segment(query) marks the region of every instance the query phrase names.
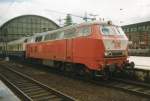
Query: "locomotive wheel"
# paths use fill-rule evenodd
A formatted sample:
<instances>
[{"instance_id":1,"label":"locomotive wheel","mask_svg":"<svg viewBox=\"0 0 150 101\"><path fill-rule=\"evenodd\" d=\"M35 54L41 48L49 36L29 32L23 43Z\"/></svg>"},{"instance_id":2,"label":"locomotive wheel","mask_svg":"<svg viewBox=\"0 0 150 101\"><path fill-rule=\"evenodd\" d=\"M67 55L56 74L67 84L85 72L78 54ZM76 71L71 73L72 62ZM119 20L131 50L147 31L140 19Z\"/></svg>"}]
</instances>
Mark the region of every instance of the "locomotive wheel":
<instances>
[{"instance_id":1,"label":"locomotive wheel","mask_svg":"<svg viewBox=\"0 0 150 101\"><path fill-rule=\"evenodd\" d=\"M55 68L60 68L61 67L61 63L56 61L54 61L54 64Z\"/></svg>"},{"instance_id":2,"label":"locomotive wheel","mask_svg":"<svg viewBox=\"0 0 150 101\"><path fill-rule=\"evenodd\" d=\"M84 68L80 68L78 72L78 73L80 76L84 76L85 75L85 71Z\"/></svg>"},{"instance_id":3,"label":"locomotive wheel","mask_svg":"<svg viewBox=\"0 0 150 101\"><path fill-rule=\"evenodd\" d=\"M103 80L107 80L111 78L112 77L112 73L114 72L110 71L109 65L108 67L107 67L104 69L102 78Z\"/></svg>"},{"instance_id":4,"label":"locomotive wheel","mask_svg":"<svg viewBox=\"0 0 150 101\"><path fill-rule=\"evenodd\" d=\"M79 70L79 72L78 72L80 76L82 76L86 79L94 79L95 78L94 73L94 72L88 69L84 66L82 66Z\"/></svg>"},{"instance_id":5,"label":"locomotive wheel","mask_svg":"<svg viewBox=\"0 0 150 101\"><path fill-rule=\"evenodd\" d=\"M65 64L63 62L60 67L60 71L63 72L65 71Z\"/></svg>"},{"instance_id":6,"label":"locomotive wheel","mask_svg":"<svg viewBox=\"0 0 150 101\"><path fill-rule=\"evenodd\" d=\"M65 63L65 71L68 72L73 72L73 64L69 63Z\"/></svg>"}]
</instances>

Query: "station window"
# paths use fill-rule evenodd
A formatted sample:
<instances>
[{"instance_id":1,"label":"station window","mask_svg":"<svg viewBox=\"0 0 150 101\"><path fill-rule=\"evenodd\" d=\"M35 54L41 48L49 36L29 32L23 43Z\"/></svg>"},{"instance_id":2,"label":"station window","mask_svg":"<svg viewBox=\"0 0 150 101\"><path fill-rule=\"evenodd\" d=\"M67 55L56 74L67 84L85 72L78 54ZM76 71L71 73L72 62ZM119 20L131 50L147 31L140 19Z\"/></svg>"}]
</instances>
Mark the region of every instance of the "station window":
<instances>
[{"instance_id":1,"label":"station window","mask_svg":"<svg viewBox=\"0 0 150 101\"><path fill-rule=\"evenodd\" d=\"M126 32L129 32L129 28L126 28Z\"/></svg>"},{"instance_id":2,"label":"station window","mask_svg":"<svg viewBox=\"0 0 150 101\"><path fill-rule=\"evenodd\" d=\"M142 26L139 26L138 29L138 31L142 31L143 27L142 29Z\"/></svg>"},{"instance_id":3,"label":"station window","mask_svg":"<svg viewBox=\"0 0 150 101\"><path fill-rule=\"evenodd\" d=\"M52 28L48 28L49 31L53 29Z\"/></svg>"},{"instance_id":4,"label":"station window","mask_svg":"<svg viewBox=\"0 0 150 101\"><path fill-rule=\"evenodd\" d=\"M145 31L146 29L146 27L144 25L142 28L142 31Z\"/></svg>"},{"instance_id":5,"label":"station window","mask_svg":"<svg viewBox=\"0 0 150 101\"><path fill-rule=\"evenodd\" d=\"M134 26L132 29L131 27L131 32L136 32L137 30L136 26L135 28Z\"/></svg>"},{"instance_id":6,"label":"station window","mask_svg":"<svg viewBox=\"0 0 150 101\"><path fill-rule=\"evenodd\" d=\"M147 31L150 31L150 26L147 26L146 30L147 28Z\"/></svg>"}]
</instances>

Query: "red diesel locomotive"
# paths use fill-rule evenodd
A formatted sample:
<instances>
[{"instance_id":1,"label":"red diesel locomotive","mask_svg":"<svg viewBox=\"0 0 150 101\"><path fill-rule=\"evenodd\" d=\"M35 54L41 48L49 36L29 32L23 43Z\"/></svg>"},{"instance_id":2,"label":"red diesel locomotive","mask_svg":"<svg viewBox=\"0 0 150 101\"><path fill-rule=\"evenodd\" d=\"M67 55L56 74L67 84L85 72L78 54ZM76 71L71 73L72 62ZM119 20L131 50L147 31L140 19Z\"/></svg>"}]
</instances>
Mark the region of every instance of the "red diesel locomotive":
<instances>
[{"instance_id":1,"label":"red diesel locomotive","mask_svg":"<svg viewBox=\"0 0 150 101\"><path fill-rule=\"evenodd\" d=\"M91 73L95 75L101 75L99 74L105 75L107 71L108 72L112 72L116 70L121 70L127 65L129 65L127 58L128 57L127 52L128 39L127 38L125 34L122 30L121 27L114 25L110 22L105 23L103 22L88 22L77 25L73 25L65 27L52 31L46 32L41 34L37 34L29 38L28 40L30 40L26 45L26 58L35 59L42 61L43 64L58 68L61 70L76 72L81 73L79 74L86 73Z\"/></svg>"}]
</instances>

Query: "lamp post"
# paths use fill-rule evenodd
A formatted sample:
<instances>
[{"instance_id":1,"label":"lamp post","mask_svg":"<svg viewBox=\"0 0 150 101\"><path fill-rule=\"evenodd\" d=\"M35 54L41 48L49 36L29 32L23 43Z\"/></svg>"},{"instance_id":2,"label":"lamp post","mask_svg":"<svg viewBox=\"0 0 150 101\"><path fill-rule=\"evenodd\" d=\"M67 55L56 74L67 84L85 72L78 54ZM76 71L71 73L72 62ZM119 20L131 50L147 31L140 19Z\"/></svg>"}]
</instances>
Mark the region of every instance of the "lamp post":
<instances>
[{"instance_id":1,"label":"lamp post","mask_svg":"<svg viewBox=\"0 0 150 101\"><path fill-rule=\"evenodd\" d=\"M120 11L120 15L123 15L123 10L125 9L121 8L119 9ZM120 25L123 23L125 23L121 20L119 21ZM123 17L121 16L120 16L121 18Z\"/></svg>"}]
</instances>

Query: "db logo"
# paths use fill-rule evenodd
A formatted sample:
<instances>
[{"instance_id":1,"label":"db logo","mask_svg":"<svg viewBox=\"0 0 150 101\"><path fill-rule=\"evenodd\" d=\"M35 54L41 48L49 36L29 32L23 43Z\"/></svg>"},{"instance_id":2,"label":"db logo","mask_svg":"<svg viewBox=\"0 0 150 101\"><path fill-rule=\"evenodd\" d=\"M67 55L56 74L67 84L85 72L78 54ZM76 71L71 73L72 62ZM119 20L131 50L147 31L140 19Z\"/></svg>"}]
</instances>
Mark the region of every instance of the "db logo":
<instances>
[{"instance_id":1,"label":"db logo","mask_svg":"<svg viewBox=\"0 0 150 101\"><path fill-rule=\"evenodd\" d=\"M112 42L114 46L114 48L121 48L121 44L120 40L113 40Z\"/></svg>"}]
</instances>

